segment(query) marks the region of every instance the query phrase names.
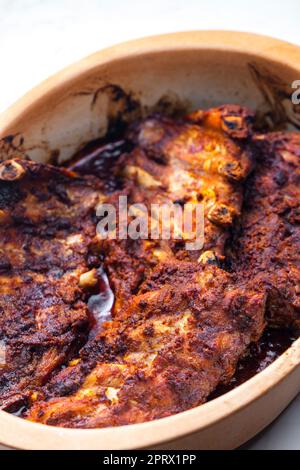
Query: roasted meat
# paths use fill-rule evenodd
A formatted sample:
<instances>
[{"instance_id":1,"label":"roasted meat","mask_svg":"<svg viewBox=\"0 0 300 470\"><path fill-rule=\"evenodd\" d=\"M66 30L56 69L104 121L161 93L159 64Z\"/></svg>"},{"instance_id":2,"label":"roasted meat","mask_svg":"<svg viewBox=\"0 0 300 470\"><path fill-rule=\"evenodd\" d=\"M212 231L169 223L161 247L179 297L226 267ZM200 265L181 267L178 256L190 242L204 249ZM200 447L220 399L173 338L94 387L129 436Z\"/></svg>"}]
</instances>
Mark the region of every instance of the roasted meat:
<instances>
[{"instance_id":1,"label":"roasted meat","mask_svg":"<svg viewBox=\"0 0 300 470\"><path fill-rule=\"evenodd\" d=\"M114 166L114 174L122 183L122 190L109 195L105 201L116 206L119 195L127 196L129 205L144 203L149 213L153 205L172 205L181 207L201 203L204 210L204 244L201 249L185 250L185 242L191 239L176 226L170 226L170 240L155 238L150 231L145 239L134 240L130 239L104 242L105 265L110 277L116 296L116 308L120 307L131 295L137 293L140 284L157 263L172 259L198 261L202 263L222 264L224 260L224 247L234 221L239 217L242 203L243 188L242 184L253 166L253 160L248 141L252 133L252 114L247 110L234 105L192 114L177 122L162 116L148 118L134 125L128 130L127 137L133 144L133 150L125 154ZM166 216L164 222L166 226Z\"/></svg>"},{"instance_id":2,"label":"roasted meat","mask_svg":"<svg viewBox=\"0 0 300 470\"><path fill-rule=\"evenodd\" d=\"M3 359L0 365L0 401L3 408L12 410L26 404L30 396L47 381L53 370L66 361L86 339L89 328L89 314L84 290L80 286L80 276L89 269L89 246L95 234L94 208L97 201L99 181L85 180L84 182L70 172L46 165L16 159L3 162L0 167L0 249L1 253L0 292L0 341Z\"/></svg>"},{"instance_id":3,"label":"roasted meat","mask_svg":"<svg viewBox=\"0 0 300 470\"><path fill-rule=\"evenodd\" d=\"M262 336L267 326L299 330L299 177L300 139L296 134L280 133L261 135L252 131L252 113L238 106L224 106L206 111L199 111L178 119L154 115L131 124L119 141L100 146L87 155L74 158L67 169L16 159L0 164L0 248L2 253L0 270L0 404L3 409L21 414L26 419L51 425L90 428L136 423L167 416L204 403L218 387L225 386L233 379L239 359L243 360ZM145 207L148 212L154 205L180 207L201 202L204 212L204 244L190 251L185 243L195 241L195 236L169 220L170 238L161 239L162 218L154 216L154 226L160 236L151 232L135 239L120 236L120 231L129 226ZM120 196L135 208L124 221L117 218L114 239L96 229L98 204L110 204L120 216Z\"/></svg>"},{"instance_id":4,"label":"roasted meat","mask_svg":"<svg viewBox=\"0 0 300 470\"><path fill-rule=\"evenodd\" d=\"M230 249L232 257L232 267L239 275L268 290L268 302L267 309L268 321L275 326L283 326L300 327L300 135L291 133L271 133L266 135L258 135L254 138L257 149L258 162L256 170L247 183L243 214Z\"/></svg>"},{"instance_id":5,"label":"roasted meat","mask_svg":"<svg viewBox=\"0 0 300 470\"><path fill-rule=\"evenodd\" d=\"M260 337L264 328L264 313L265 295L246 286L233 284L230 275L220 271L217 267L202 267L195 263L179 262L161 267L159 275L164 276L165 283L155 289L152 282L151 290L132 298L127 308L122 311L111 325L82 352L81 362L87 355L89 362L93 354L96 364L77 391L69 397L51 399L43 403L39 402L31 408L29 419L52 425L79 427L99 427L140 422L170 415L203 403L219 383L226 383L234 373L238 359L243 356L249 344ZM189 280L186 286L182 284L182 278ZM73 373L70 367L69 376Z\"/></svg>"}]
</instances>

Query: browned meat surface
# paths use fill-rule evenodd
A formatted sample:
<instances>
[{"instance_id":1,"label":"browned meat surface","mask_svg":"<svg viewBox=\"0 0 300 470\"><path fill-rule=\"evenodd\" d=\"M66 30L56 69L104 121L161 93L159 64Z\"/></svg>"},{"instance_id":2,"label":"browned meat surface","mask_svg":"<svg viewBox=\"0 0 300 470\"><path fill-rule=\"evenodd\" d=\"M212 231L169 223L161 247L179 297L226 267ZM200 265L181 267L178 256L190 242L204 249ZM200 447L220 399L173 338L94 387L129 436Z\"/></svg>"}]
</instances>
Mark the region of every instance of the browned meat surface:
<instances>
[{"instance_id":1,"label":"browned meat surface","mask_svg":"<svg viewBox=\"0 0 300 470\"><path fill-rule=\"evenodd\" d=\"M165 285L136 296L114 321L83 354L83 361L86 354L90 358L94 354L96 364L77 391L69 397L51 399L32 407L29 419L54 425L81 427L99 427L140 422L170 415L203 403L219 383L226 383L234 373L238 359L244 354L249 344L261 336L264 326L264 295L246 286L235 286L229 276L215 267L201 269L198 265L184 262L179 266L161 266L161 275L165 275ZM190 282L185 286L181 285L182 276ZM167 270L173 274L167 275Z\"/></svg>"},{"instance_id":2,"label":"browned meat surface","mask_svg":"<svg viewBox=\"0 0 300 470\"><path fill-rule=\"evenodd\" d=\"M131 125L123 140L103 147L72 163L69 171L26 161L15 160L0 166L0 248L3 254L0 276L0 399L1 407L13 412L23 406L22 417L47 424L68 427L103 427L146 421L174 414L205 402L217 388L231 382L239 361L262 336L267 324L288 328L299 326L299 170L300 140L295 134L256 135L251 128L252 114L239 106L226 106L208 111L199 111L181 119L153 116ZM105 240L95 233L97 220L95 210L98 202L111 203L118 209L118 197L127 195L129 204L173 204L181 206L188 203L202 202L204 209L204 246L194 251L187 250L184 243L194 241L193 236L171 226L171 239ZM111 320L102 324L92 311L90 300L104 288L100 268L103 264L115 296ZM107 291L103 290L98 297L102 303ZM128 218L127 227L136 214Z\"/></svg>"},{"instance_id":3,"label":"browned meat surface","mask_svg":"<svg viewBox=\"0 0 300 470\"><path fill-rule=\"evenodd\" d=\"M114 173L123 184L123 190L108 196L105 201L116 205L117 197L124 195L128 196L128 204L144 203L149 210L151 204L184 206L201 202L204 209L204 244L201 250L186 251L185 242L190 239L175 227L170 227L171 239L167 241L148 237L144 240L118 240L114 243L110 240L104 243L105 265L117 298L116 308L138 291L138 287L154 266L167 260L189 260L221 264L224 260L224 246L234 222L240 215L243 189L242 184L250 171L253 163L252 155L248 147L248 139L252 132L251 128L252 116L250 112L237 106L228 106L190 115L185 121L179 122L160 116L145 119L132 127L127 135L134 144L134 148L131 152L124 154L114 167ZM236 139L231 138L232 133Z\"/></svg>"},{"instance_id":4,"label":"browned meat surface","mask_svg":"<svg viewBox=\"0 0 300 470\"><path fill-rule=\"evenodd\" d=\"M69 172L23 160L14 160L3 163L0 168L0 249L1 255L0 288L0 340L2 360L0 364L0 401L3 408L13 409L27 402L29 396L47 381L53 370L66 361L86 338L89 325L89 316L84 292L79 285L80 275L88 270L89 245L95 234L94 208L99 194L93 187L100 182L82 181Z\"/></svg>"},{"instance_id":5,"label":"browned meat surface","mask_svg":"<svg viewBox=\"0 0 300 470\"><path fill-rule=\"evenodd\" d=\"M264 135L256 136L259 159L256 170L247 183L247 189L240 229L236 231L235 239L232 246L233 258L233 269L256 284L268 290L268 306L267 310L269 322L278 326L300 326L300 135L290 133L275 133Z\"/></svg>"}]
</instances>

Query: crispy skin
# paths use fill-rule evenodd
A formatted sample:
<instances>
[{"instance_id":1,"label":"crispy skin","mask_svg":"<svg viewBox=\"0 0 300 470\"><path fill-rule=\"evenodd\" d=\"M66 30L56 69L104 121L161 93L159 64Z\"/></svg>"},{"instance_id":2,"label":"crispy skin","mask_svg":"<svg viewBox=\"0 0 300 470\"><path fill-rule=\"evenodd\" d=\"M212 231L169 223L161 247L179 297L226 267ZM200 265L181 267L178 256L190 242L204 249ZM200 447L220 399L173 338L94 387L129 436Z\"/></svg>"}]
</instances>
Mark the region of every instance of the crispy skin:
<instances>
[{"instance_id":1,"label":"crispy skin","mask_svg":"<svg viewBox=\"0 0 300 470\"><path fill-rule=\"evenodd\" d=\"M248 181L246 196L240 230L236 232L236 236L232 247L233 263L232 268L242 276L247 278L257 285L268 289L268 300L267 311L270 323L279 326L291 326L300 328L300 157L300 138L298 134L288 133L276 133L256 136L256 143L259 160L256 171Z\"/></svg>"},{"instance_id":2,"label":"crispy skin","mask_svg":"<svg viewBox=\"0 0 300 470\"><path fill-rule=\"evenodd\" d=\"M0 214L1 218L0 235L1 268L0 277L0 339L4 361L0 367L0 402L3 409L12 409L26 403L31 394L46 382L52 372L70 356L86 338L89 324L89 316L84 293L79 286L79 276L88 269L88 247L95 234L94 207L99 193L93 188L100 182L82 181L67 171L22 160L14 160L3 163L0 168Z\"/></svg>"},{"instance_id":3,"label":"crispy skin","mask_svg":"<svg viewBox=\"0 0 300 470\"><path fill-rule=\"evenodd\" d=\"M125 151L120 157L120 143L111 146L118 154L114 156L109 183L87 176L80 178L71 172L29 162L14 161L0 169L1 248L4 254L0 285L0 329L4 343L6 361L0 380L2 407L11 410L23 403L28 409L24 416L30 420L56 426L92 428L136 423L168 416L205 402L218 385L228 383L235 373L237 362L261 336L267 322L277 326L298 326L299 250L293 251L299 244L299 138L294 135L282 134L259 136L253 134L251 113L237 106L225 106L207 111L199 111L179 120L153 116L134 124L126 134ZM173 235L170 240L104 240L95 234L94 210L98 201L111 203L117 208L119 195L128 195L129 204L175 203L179 205L201 201L204 206L205 242L202 248L193 252L186 250L184 235L180 241ZM79 286L83 273L101 265L102 259L115 295L115 304L111 321L104 323L96 335L90 332L93 322L87 308L87 299L95 287L93 283L89 294ZM96 153L85 161L84 175L88 172ZM258 155L253 176L248 177L254 165L253 155ZM80 168L80 161L71 168ZM244 189L247 199L243 206Z\"/></svg>"},{"instance_id":4,"label":"crispy skin","mask_svg":"<svg viewBox=\"0 0 300 470\"><path fill-rule=\"evenodd\" d=\"M127 195L129 205L142 203L149 209L151 204L179 205L202 203L204 210L204 245L201 250L189 251L185 249L186 241L193 240L170 225L171 240L158 240L151 235L145 240L120 240L104 242L105 265L117 298L116 309L120 308L132 295L137 293L140 284L154 266L167 260L189 260L221 264L224 260L224 247L232 226L241 211L243 189L242 184L252 168L253 162L248 145L248 140L252 132L251 123L253 118L249 110L235 106L227 106L193 114L180 121L176 121L160 116L151 117L132 126L128 133L128 137L134 144L134 149L120 159L114 170L116 177L123 181L123 190L108 197L106 201L117 206L118 196Z\"/></svg>"},{"instance_id":5,"label":"crispy skin","mask_svg":"<svg viewBox=\"0 0 300 470\"><path fill-rule=\"evenodd\" d=\"M205 210L205 244L202 250L191 255L177 240L109 240L103 242L104 262L116 295L114 319L100 335L82 349L78 361L62 371L48 386L48 401L38 403L31 408L28 418L49 424L77 427L98 427L139 422L169 415L202 403L221 381L225 383L233 376L238 359L246 352L248 345L260 337L264 328L265 294L240 283L235 284L233 277L212 264L224 259L224 246L235 218L239 216L242 203L242 182L251 170L252 162L246 140L249 136L251 116L239 107L217 109L188 117L185 121L177 122L157 116L144 121L130 129L129 136L135 145L134 150L122 157L114 168L114 173L123 183L123 189L108 196L105 200L117 207L119 195L128 195L129 204L138 203L150 204L203 202ZM67 383L67 398L54 398L61 390L61 382ZM223 121L227 118L233 118L229 132ZM236 135L230 138L234 120Z\"/></svg>"},{"instance_id":6,"label":"crispy skin","mask_svg":"<svg viewBox=\"0 0 300 470\"><path fill-rule=\"evenodd\" d=\"M202 403L220 382L226 382L232 377L239 357L244 354L251 341L255 341L261 336L264 326L264 295L244 286L234 286L229 275L215 267L201 268L200 264L184 262L160 266L160 273L166 284L133 297L129 305L83 353L83 361L86 354L89 358L94 354L97 362L79 389L69 397L53 398L46 402L33 405L28 419L52 425L79 427L100 427L146 421L170 415ZM182 277L190 280L187 286L182 285ZM68 373L71 381L73 372L71 367Z\"/></svg>"}]
</instances>

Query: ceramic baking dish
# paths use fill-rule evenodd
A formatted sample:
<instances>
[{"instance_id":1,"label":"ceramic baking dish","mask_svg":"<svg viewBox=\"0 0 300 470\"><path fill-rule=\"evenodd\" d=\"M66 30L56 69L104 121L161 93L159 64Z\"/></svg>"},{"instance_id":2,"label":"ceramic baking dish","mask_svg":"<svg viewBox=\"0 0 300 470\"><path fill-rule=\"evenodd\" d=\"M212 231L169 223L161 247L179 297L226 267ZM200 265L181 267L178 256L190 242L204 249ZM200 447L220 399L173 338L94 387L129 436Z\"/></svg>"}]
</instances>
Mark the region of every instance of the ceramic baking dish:
<instances>
[{"instance_id":1,"label":"ceramic baking dish","mask_svg":"<svg viewBox=\"0 0 300 470\"><path fill-rule=\"evenodd\" d=\"M211 31L198 31L153 37L122 44L95 54L64 70L35 88L0 116L0 157L26 153L36 160L60 162L67 159L87 142L104 134L110 121L124 117L131 120L138 113L146 113L153 109L176 110L181 108L192 109L230 103L245 105L257 111L259 118L272 125L300 128L300 108L291 103L292 83L300 77L300 48L275 39L246 33ZM4 412L0 411L0 442L8 447L26 449L132 449L145 448L168 449L232 449L240 445L260 431L276 417L300 391L300 338L284 354L262 372L230 392L203 405L177 415L151 422L114 428L89 430L62 429L29 422Z\"/></svg>"}]
</instances>

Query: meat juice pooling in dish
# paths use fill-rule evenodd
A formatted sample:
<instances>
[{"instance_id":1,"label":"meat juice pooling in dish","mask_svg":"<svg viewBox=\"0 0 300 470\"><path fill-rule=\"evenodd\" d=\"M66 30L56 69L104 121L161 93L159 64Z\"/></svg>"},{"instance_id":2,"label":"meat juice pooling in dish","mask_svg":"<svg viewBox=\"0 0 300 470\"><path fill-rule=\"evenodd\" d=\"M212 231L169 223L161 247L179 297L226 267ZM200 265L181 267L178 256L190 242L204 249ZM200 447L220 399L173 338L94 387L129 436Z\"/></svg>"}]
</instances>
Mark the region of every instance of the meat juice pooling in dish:
<instances>
[{"instance_id":1,"label":"meat juice pooling in dish","mask_svg":"<svg viewBox=\"0 0 300 470\"><path fill-rule=\"evenodd\" d=\"M239 359L252 353L255 346L263 349L268 333L260 341L267 324L273 327L287 327L286 346L290 344L288 329L296 330L299 324L299 299L297 289L299 277L299 259L291 247L300 242L295 201L299 200L299 138L294 134L256 135L251 128L252 114L240 107L226 106L205 112L199 111L177 121L156 115L134 124L126 133L125 140L111 144L109 149L114 151L108 184L103 152L72 163L69 170L17 160L1 166L4 231L2 249L7 258L2 271L3 310L15 309L21 301L19 293L10 293L8 285L13 277L22 292L22 310L19 327L11 324L9 314L3 320L4 343L10 367L4 366L1 383L2 407L12 412L24 406L24 417L48 424L75 427L99 427L145 421L169 415L199 405L232 381ZM95 208L100 198L115 205L119 194L126 195L131 203L142 201L146 204L169 201L181 204L200 200L205 210L205 245L199 252L188 252L180 240L99 240L95 235ZM112 320L93 331L94 320L88 306L99 293L99 278L103 264L115 297ZM273 228L272 238L259 212L260 201L268 214L269 226ZM13 257L10 244L13 239L21 247L19 256ZM7 207L6 199L14 192L15 207ZM95 168L99 162L95 176L86 175L88 166ZM280 276L271 275L280 265ZM271 195L262 189L267 182ZM44 182L36 189L36 180ZM257 244L250 241L258 235Z\"/></svg>"}]
</instances>

